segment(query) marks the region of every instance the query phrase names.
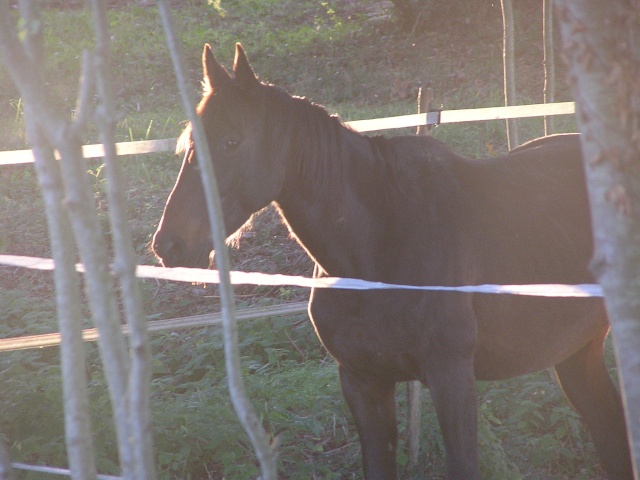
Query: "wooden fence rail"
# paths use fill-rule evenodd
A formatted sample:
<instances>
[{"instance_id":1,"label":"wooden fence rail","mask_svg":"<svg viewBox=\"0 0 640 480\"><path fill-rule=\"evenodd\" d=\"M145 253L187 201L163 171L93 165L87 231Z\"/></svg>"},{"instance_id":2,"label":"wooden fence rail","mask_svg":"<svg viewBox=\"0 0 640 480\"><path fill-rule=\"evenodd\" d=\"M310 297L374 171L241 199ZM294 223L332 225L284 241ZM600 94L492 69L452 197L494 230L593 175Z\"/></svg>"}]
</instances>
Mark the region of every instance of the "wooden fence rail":
<instances>
[{"instance_id":1,"label":"wooden fence rail","mask_svg":"<svg viewBox=\"0 0 640 480\"><path fill-rule=\"evenodd\" d=\"M524 118L573 114L575 110L574 102L561 102L559 103L539 104L497 107L436 111L399 116L351 121L345 123L356 131L364 132L432 125L467 122ZM116 144L118 155L132 155L174 151L176 146L176 138L126 142ZM6 165L32 163L34 160L32 150L24 150L4 151L0 152L0 166ZM104 149L101 143L83 146L83 157L88 158L99 158L104 156Z\"/></svg>"},{"instance_id":2,"label":"wooden fence rail","mask_svg":"<svg viewBox=\"0 0 640 480\"><path fill-rule=\"evenodd\" d=\"M211 313L186 317L148 321L147 326L148 332L156 332L183 328L219 325L222 321L222 313ZM307 312L308 302L296 302L287 304L257 307L253 307L237 310L236 315L237 320L249 320L277 316L295 315ZM46 347L59 345L61 340L60 332L11 338L0 339L0 352ZM98 337L98 332L96 328L82 330L83 341L95 341ZM128 334L127 324L122 326L123 333Z\"/></svg>"}]
</instances>

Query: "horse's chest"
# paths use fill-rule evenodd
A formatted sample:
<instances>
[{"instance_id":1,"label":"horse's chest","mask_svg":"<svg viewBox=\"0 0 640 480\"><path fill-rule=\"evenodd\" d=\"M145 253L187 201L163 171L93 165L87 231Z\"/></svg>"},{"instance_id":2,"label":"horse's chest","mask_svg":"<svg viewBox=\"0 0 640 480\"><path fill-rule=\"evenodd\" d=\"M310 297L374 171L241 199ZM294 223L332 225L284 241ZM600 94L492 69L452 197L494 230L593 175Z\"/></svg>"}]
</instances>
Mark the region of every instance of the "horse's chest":
<instances>
[{"instance_id":1,"label":"horse's chest","mask_svg":"<svg viewBox=\"0 0 640 480\"><path fill-rule=\"evenodd\" d=\"M325 347L340 364L354 370L400 380L416 377L429 337L433 336L436 326L425 321L424 315L418 314L420 301L380 291L366 292L315 291L311 301L311 315L317 334Z\"/></svg>"}]
</instances>

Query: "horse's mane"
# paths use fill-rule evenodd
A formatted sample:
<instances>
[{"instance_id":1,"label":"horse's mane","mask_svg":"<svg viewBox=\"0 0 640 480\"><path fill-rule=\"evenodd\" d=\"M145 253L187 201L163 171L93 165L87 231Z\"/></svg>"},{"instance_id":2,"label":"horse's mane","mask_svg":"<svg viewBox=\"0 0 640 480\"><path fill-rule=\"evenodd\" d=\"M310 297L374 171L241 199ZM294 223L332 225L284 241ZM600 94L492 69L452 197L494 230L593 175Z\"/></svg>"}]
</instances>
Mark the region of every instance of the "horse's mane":
<instances>
[{"instance_id":1,"label":"horse's mane","mask_svg":"<svg viewBox=\"0 0 640 480\"><path fill-rule=\"evenodd\" d=\"M190 121L183 130L177 140L175 154L180 155L184 153L191 148L193 144L192 133L192 125Z\"/></svg>"},{"instance_id":2,"label":"horse's mane","mask_svg":"<svg viewBox=\"0 0 640 480\"><path fill-rule=\"evenodd\" d=\"M354 165L348 155L359 155L353 152L361 148L360 157L369 159L371 163L363 173L364 177L371 175L375 169L386 163L386 159L392 152L386 138L380 135L368 137L359 134L349 127L336 114L331 114L323 107L303 97L291 95L281 88L267 83L261 83L260 87L264 96L266 137L269 144L267 149L274 158L272 164L277 165L286 157L289 161L289 167L294 168L298 178L311 182L322 190L331 183L335 186L346 184L345 180L349 169L353 169ZM177 140L176 154L182 154L193 148L192 126L189 122ZM207 94L206 89L198 108L200 114L206 101ZM358 142L357 138L364 138L366 142Z\"/></svg>"},{"instance_id":3,"label":"horse's mane","mask_svg":"<svg viewBox=\"0 0 640 480\"><path fill-rule=\"evenodd\" d=\"M272 142L269 149L274 155L281 156L288 155L289 161L296 170L298 178L313 182L314 186L323 190L327 184L343 185L349 170L354 168L353 156L357 155L375 160L382 160L381 152L377 147L378 141L373 142L371 138L362 136L349 127L336 115L329 114L325 108L303 97L292 96L278 87L264 84L267 109L269 133L268 137ZM360 142L357 138L364 138L366 142ZM289 139L288 144L282 143L284 139Z\"/></svg>"}]
</instances>

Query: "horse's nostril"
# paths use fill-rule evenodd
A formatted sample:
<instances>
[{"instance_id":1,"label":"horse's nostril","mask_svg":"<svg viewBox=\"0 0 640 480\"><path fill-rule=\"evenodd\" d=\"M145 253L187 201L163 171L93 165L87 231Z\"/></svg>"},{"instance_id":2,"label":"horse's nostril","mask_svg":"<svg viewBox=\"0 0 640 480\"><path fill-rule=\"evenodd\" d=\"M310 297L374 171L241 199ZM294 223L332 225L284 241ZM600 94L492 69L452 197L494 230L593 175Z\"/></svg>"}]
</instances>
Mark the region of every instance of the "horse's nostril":
<instances>
[{"instance_id":1,"label":"horse's nostril","mask_svg":"<svg viewBox=\"0 0 640 480\"><path fill-rule=\"evenodd\" d=\"M174 234L157 234L153 244L153 251L161 260L163 265L167 267L178 265L184 255L185 249L185 242Z\"/></svg>"}]
</instances>

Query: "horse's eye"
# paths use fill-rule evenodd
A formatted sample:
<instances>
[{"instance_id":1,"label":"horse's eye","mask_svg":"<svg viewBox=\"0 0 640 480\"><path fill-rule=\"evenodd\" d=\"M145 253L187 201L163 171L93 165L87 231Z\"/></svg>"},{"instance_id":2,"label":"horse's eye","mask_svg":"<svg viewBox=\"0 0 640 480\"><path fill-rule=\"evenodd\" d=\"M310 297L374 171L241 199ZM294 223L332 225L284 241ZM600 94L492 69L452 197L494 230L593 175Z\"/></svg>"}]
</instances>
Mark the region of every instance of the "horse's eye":
<instances>
[{"instance_id":1,"label":"horse's eye","mask_svg":"<svg viewBox=\"0 0 640 480\"><path fill-rule=\"evenodd\" d=\"M239 145L240 141L236 139L227 139L224 144L224 148L227 150L232 150L236 148Z\"/></svg>"}]
</instances>

